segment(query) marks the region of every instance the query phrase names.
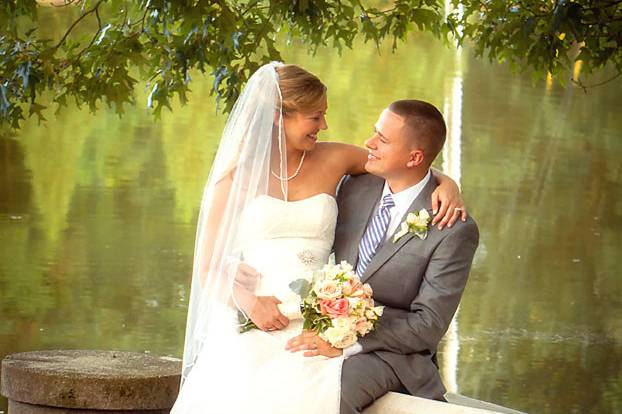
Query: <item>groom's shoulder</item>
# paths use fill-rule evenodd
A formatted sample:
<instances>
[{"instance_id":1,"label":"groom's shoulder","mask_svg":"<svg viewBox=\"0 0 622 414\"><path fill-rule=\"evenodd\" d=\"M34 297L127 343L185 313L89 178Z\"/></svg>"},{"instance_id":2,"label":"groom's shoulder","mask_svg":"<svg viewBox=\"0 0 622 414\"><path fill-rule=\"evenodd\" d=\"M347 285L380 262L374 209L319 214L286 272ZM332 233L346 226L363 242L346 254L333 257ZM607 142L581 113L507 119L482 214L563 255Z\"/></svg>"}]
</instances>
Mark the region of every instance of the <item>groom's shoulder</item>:
<instances>
[{"instance_id":1,"label":"groom's shoulder","mask_svg":"<svg viewBox=\"0 0 622 414\"><path fill-rule=\"evenodd\" d=\"M469 215L465 221L460 220L456 221L452 227L446 227L442 230L438 232L442 239L452 239L464 242L469 241L477 246L479 242L479 229L474 218Z\"/></svg>"},{"instance_id":2,"label":"groom's shoulder","mask_svg":"<svg viewBox=\"0 0 622 414\"><path fill-rule=\"evenodd\" d=\"M369 173L365 173L358 175L347 175L343 177L339 185L339 192L344 191L355 191L358 189L369 187L377 185L384 183L384 179Z\"/></svg>"}]
</instances>

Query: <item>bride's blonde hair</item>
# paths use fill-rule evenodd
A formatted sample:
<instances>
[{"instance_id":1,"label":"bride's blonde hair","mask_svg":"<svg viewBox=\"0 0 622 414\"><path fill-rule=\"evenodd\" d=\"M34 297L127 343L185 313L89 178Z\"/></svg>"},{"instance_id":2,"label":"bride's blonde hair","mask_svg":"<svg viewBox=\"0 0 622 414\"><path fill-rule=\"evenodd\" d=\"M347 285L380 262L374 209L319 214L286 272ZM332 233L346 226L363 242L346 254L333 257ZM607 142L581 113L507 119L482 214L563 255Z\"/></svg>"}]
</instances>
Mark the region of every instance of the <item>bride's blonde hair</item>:
<instances>
[{"instance_id":1,"label":"bride's blonde hair","mask_svg":"<svg viewBox=\"0 0 622 414\"><path fill-rule=\"evenodd\" d=\"M326 95L327 88L320 80L317 76L294 64L288 64L276 68L279 79L279 85L282 97L282 109L285 116L290 115L295 112L312 112L316 110L321 106L322 100Z\"/></svg>"}]
</instances>

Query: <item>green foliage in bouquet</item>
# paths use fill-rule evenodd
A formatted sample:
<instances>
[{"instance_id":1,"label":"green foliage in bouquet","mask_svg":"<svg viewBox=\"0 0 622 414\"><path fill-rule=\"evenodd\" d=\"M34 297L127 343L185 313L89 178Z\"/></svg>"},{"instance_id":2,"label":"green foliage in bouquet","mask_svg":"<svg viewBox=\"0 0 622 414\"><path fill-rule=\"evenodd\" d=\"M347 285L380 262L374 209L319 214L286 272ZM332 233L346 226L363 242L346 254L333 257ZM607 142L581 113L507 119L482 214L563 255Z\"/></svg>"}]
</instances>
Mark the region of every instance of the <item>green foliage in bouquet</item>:
<instances>
[{"instance_id":1,"label":"green foliage in bouquet","mask_svg":"<svg viewBox=\"0 0 622 414\"><path fill-rule=\"evenodd\" d=\"M258 329L258 328L254 322L241 311L239 309L237 315L239 327L239 333L244 333L249 331L253 329Z\"/></svg>"},{"instance_id":2,"label":"green foliage in bouquet","mask_svg":"<svg viewBox=\"0 0 622 414\"><path fill-rule=\"evenodd\" d=\"M331 318L329 316L321 314L316 294L311 292L311 295L306 297L301 304L301 312L304 319L303 329L312 330L318 333L320 333L332 326Z\"/></svg>"},{"instance_id":3,"label":"green foliage in bouquet","mask_svg":"<svg viewBox=\"0 0 622 414\"><path fill-rule=\"evenodd\" d=\"M290 288L303 299L301 305L301 312L304 319L303 329L312 330L319 333L331 326L331 320L329 316L321 314L316 294L312 289L311 283L305 279L298 279L289 284Z\"/></svg>"}]
</instances>

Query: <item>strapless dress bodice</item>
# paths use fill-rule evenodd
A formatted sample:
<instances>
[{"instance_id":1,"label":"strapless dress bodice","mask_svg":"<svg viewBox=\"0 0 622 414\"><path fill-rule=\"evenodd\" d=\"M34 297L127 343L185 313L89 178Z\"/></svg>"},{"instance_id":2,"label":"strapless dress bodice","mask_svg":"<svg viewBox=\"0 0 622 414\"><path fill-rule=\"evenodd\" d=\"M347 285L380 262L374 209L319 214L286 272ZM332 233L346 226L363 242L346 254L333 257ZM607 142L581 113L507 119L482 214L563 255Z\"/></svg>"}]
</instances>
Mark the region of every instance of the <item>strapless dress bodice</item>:
<instances>
[{"instance_id":1,"label":"strapless dress bodice","mask_svg":"<svg viewBox=\"0 0 622 414\"><path fill-rule=\"evenodd\" d=\"M285 303L280 307L284 313L298 312L298 300L289 287L291 281L301 278L309 279L312 271L320 268L327 263L333 245L337 213L337 206L335 198L323 192L314 196L296 201L285 201L265 195L260 196L253 200L244 211L240 228L242 246L243 260L258 270L261 276L257 291L258 295L275 296Z\"/></svg>"},{"instance_id":2,"label":"strapless dress bodice","mask_svg":"<svg viewBox=\"0 0 622 414\"><path fill-rule=\"evenodd\" d=\"M314 239L329 243L333 242L337 211L336 201L330 194L320 193L305 199L294 201L286 201L265 195L260 196L253 200L243 213L243 239L249 240L264 240L281 238Z\"/></svg>"}]
</instances>

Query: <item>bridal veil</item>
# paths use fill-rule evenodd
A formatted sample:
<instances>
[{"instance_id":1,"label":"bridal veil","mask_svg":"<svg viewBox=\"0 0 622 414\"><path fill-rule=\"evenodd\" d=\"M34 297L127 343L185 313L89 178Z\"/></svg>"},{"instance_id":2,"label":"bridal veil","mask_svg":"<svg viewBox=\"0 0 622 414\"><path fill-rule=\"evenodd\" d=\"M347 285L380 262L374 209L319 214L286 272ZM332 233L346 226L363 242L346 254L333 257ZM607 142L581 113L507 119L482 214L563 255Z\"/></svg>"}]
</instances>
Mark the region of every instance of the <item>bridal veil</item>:
<instances>
[{"instance_id":1,"label":"bridal veil","mask_svg":"<svg viewBox=\"0 0 622 414\"><path fill-rule=\"evenodd\" d=\"M252 75L229 115L203 194L197 228L193 266L192 282L183 358L182 386L196 362L200 352L209 352L211 346L230 337L223 330L238 330L239 324L222 321L222 309L238 311L243 321L247 317L242 310L233 291L240 286L236 278L238 264L243 261L240 238L244 231L241 225L241 215L250 202L260 195L264 195L287 200L287 180L277 179L275 188L269 188L271 173L278 178L287 176L287 170L282 101L276 68L283 64L274 62L262 66ZM213 349L222 349L222 343Z\"/></svg>"}]
</instances>

